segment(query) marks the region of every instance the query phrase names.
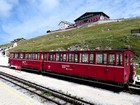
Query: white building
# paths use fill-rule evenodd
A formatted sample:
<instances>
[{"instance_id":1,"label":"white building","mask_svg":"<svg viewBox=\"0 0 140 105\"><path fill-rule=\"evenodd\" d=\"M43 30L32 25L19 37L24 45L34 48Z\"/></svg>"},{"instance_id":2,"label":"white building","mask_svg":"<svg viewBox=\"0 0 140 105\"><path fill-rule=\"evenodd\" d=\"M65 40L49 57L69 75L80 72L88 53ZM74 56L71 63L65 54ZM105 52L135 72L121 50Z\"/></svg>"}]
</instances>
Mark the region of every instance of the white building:
<instances>
[{"instance_id":1,"label":"white building","mask_svg":"<svg viewBox=\"0 0 140 105\"><path fill-rule=\"evenodd\" d=\"M61 21L58 25L60 30L61 28L62 30L68 28L69 28L70 25L72 25L72 23L65 21Z\"/></svg>"}]
</instances>

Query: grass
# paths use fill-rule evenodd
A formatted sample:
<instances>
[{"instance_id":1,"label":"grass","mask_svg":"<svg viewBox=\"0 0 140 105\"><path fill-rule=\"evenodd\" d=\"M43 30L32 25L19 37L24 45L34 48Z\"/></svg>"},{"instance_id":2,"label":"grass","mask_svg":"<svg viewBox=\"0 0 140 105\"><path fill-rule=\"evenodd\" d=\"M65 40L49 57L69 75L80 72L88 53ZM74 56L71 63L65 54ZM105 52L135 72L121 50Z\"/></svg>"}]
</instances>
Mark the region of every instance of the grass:
<instances>
[{"instance_id":1,"label":"grass","mask_svg":"<svg viewBox=\"0 0 140 105\"><path fill-rule=\"evenodd\" d=\"M43 51L54 50L63 49L67 50L68 48L72 46L77 45L81 46L81 48L83 48L87 45L89 49L94 49L98 47L100 47L100 49L106 49L110 48L115 49L128 48L134 50L135 53L138 57L140 54L140 46L139 48L140 42L140 38L136 37L130 35L130 30L135 28L139 28L140 26L140 19L132 19L134 20L129 20L120 22L108 23L96 26L91 27L79 28L72 30L61 32L52 33L41 36L27 40L23 41L18 43L18 47L15 48L9 51Z\"/></svg>"},{"instance_id":2,"label":"grass","mask_svg":"<svg viewBox=\"0 0 140 105\"><path fill-rule=\"evenodd\" d=\"M12 43L10 43L6 44L0 45L0 49L2 47L7 47L12 45Z\"/></svg>"},{"instance_id":3,"label":"grass","mask_svg":"<svg viewBox=\"0 0 140 105\"><path fill-rule=\"evenodd\" d=\"M52 96L52 93L46 91L45 90L44 95L48 96Z\"/></svg>"},{"instance_id":4,"label":"grass","mask_svg":"<svg viewBox=\"0 0 140 105\"><path fill-rule=\"evenodd\" d=\"M140 75L140 67L136 68L136 71L137 75Z\"/></svg>"}]
</instances>

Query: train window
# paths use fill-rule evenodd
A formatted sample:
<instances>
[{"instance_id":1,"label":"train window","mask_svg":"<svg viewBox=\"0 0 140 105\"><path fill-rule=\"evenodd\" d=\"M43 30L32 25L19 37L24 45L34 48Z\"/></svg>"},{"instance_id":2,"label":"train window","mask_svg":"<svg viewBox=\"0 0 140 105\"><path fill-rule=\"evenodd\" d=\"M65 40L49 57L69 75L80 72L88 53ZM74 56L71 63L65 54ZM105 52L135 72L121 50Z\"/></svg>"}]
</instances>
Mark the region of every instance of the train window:
<instances>
[{"instance_id":1,"label":"train window","mask_svg":"<svg viewBox=\"0 0 140 105\"><path fill-rule=\"evenodd\" d=\"M23 59L23 53L20 53L20 59Z\"/></svg>"},{"instance_id":2,"label":"train window","mask_svg":"<svg viewBox=\"0 0 140 105\"><path fill-rule=\"evenodd\" d=\"M15 58L18 58L18 53L15 53Z\"/></svg>"},{"instance_id":3,"label":"train window","mask_svg":"<svg viewBox=\"0 0 140 105\"><path fill-rule=\"evenodd\" d=\"M115 63L115 54L111 53L113 54L109 54L108 57L108 64L110 65L114 65Z\"/></svg>"},{"instance_id":4,"label":"train window","mask_svg":"<svg viewBox=\"0 0 140 105\"><path fill-rule=\"evenodd\" d=\"M75 54L75 62L78 63L78 54L79 53Z\"/></svg>"},{"instance_id":5,"label":"train window","mask_svg":"<svg viewBox=\"0 0 140 105\"><path fill-rule=\"evenodd\" d=\"M80 54L80 61L83 63L88 63L88 54L86 53L82 53L84 54Z\"/></svg>"},{"instance_id":6,"label":"train window","mask_svg":"<svg viewBox=\"0 0 140 105\"><path fill-rule=\"evenodd\" d=\"M125 56L125 62L127 66L128 64L128 60L129 58L127 53Z\"/></svg>"},{"instance_id":7,"label":"train window","mask_svg":"<svg viewBox=\"0 0 140 105\"><path fill-rule=\"evenodd\" d=\"M96 62L97 64L101 64L102 62L102 57L103 59L102 54L96 54Z\"/></svg>"},{"instance_id":8,"label":"train window","mask_svg":"<svg viewBox=\"0 0 140 105\"><path fill-rule=\"evenodd\" d=\"M39 59L38 58L38 55L35 53L32 54L32 59L35 60Z\"/></svg>"},{"instance_id":9,"label":"train window","mask_svg":"<svg viewBox=\"0 0 140 105\"><path fill-rule=\"evenodd\" d=\"M61 53L57 53L56 56L56 61L62 61L62 54Z\"/></svg>"},{"instance_id":10,"label":"train window","mask_svg":"<svg viewBox=\"0 0 140 105\"><path fill-rule=\"evenodd\" d=\"M70 52L68 55L68 61L71 62L72 60Z\"/></svg>"},{"instance_id":11,"label":"train window","mask_svg":"<svg viewBox=\"0 0 140 105\"><path fill-rule=\"evenodd\" d=\"M47 54L44 54L44 60L47 60Z\"/></svg>"},{"instance_id":12,"label":"train window","mask_svg":"<svg viewBox=\"0 0 140 105\"><path fill-rule=\"evenodd\" d=\"M25 59L28 59L29 57L27 52L25 55Z\"/></svg>"},{"instance_id":13,"label":"train window","mask_svg":"<svg viewBox=\"0 0 140 105\"><path fill-rule=\"evenodd\" d=\"M50 53L48 57L48 60L51 61L55 61L55 57L55 53ZM56 54L57 59L56 60L59 61L59 54ZM47 53L45 58L47 59Z\"/></svg>"},{"instance_id":14,"label":"train window","mask_svg":"<svg viewBox=\"0 0 140 105\"><path fill-rule=\"evenodd\" d=\"M132 65L134 61L134 58L132 54L130 57L130 64Z\"/></svg>"},{"instance_id":15,"label":"train window","mask_svg":"<svg viewBox=\"0 0 140 105\"><path fill-rule=\"evenodd\" d=\"M89 63L94 63L94 54L92 54L94 53L90 54L90 59Z\"/></svg>"},{"instance_id":16,"label":"train window","mask_svg":"<svg viewBox=\"0 0 140 105\"><path fill-rule=\"evenodd\" d=\"M66 62L66 54L64 52L62 61L65 62Z\"/></svg>"},{"instance_id":17,"label":"train window","mask_svg":"<svg viewBox=\"0 0 140 105\"><path fill-rule=\"evenodd\" d=\"M68 61L70 62L74 62L74 54L69 53L68 56Z\"/></svg>"},{"instance_id":18,"label":"train window","mask_svg":"<svg viewBox=\"0 0 140 105\"><path fill-rule=\"evenodd\" d=\"M107 54L96 54L96 63L99 64L106 64L107 62L106 57L107 59Z\"/></svg>"},{"instance_id":19,"label":"train window","mask_svg":"<svg viewBox=\"0 0 140 105\"><path fill-rule=\"evenodd\" d=\"M36 52L35 57L35 59L38 60L38 54Z\"/></svg>"},{"instance_id":20,"label":"train window","mask_svg":"<svg viewBox=\"0 0 140 105\"><path fill-rule=\"evenodd\" d=\"M116 57L117 61L117 65L120 65L121 67L122 63L122 53L118 53L120 54L117 54L117 59Z\"/></svg>"},{"instance_id":21,"label":"train window","mask_svg":"<svg viewBox=\"0 0 140 105\"><path fill-rule=\"evenodd\" d=\"M14 58L14 53L11 53L10 56L10 58Z\"/></svg>"},{"instance_id":22,"label":"train window","mask_svg":"<svg viewBox=\"0 0 140 105\"><path fill-rule=\"evenodd\" d=\"M53 61L53 54L49 54L49 61Z\"/></svg>"},{"instance_id":23,"label":"train window","mask_svg":"<svg viewBox=\"0 0 140 105\"><path fill-rule=\"evenodd\" d=\"M31 59L34 60L35 59L34 54L31 54Z\"/></svg>"},{"instance_id":24,"label":"train window","mask_svg":"<svg viewBox=\"0 0 140 105\"><path fill-rule=\"evenodd\" d=\"M40 53L37 53L36 55L38 60L40 60ZM41 55L43 56L43 54ZM43 59L43 57L41 58Z\"/></svg>"},{"instance_id":25,"label":"train window","mask_svg":"<svg viewBox=\"0 0 140 105\"><path fill-rule=\"evenodd\" d=\"M134 59L133 55L130 55L130 66L132 71L132 69L134 64L132 63L134 63Z\"/></svg>"},{"instance_id":26,"label":"train window","mask_svg":"<svg viewBox=\"0 0 140 105\"><path fill-rule=\"evenodd\" d=\"M31 54L29 53L28 55L28 59L31 59Z\"/></svg>"},{"instance_id":27,"label":"train window","mask_svg":"<svg viewBox=\"0 0 140 105\"><path fill-rule=\"evenodd\" d=\"M107 64L107 54L103 54L103 62L102 60L103 64Z\"/></svg>"},{"instance_id":28,"label":"train window","mask_svg":"<svg viewBox=\"0 0 140 105\"><path fill-rule=\"evenodd\" d=\"M53 53L53 61L56 61L56 55L57 54Z\"/></svg>"},{"instance_id":29,"label":"train window","mask_svg":"<svg viewBox=\"0 0 140 105\"><path fill-rule=\"evenodd\" d=\"M60 57L59 54L56 54L56 61L59 61Z\"/></svg>"},{"instance_id":30,"label":"train window","mask_svg":"<svg viewBox=\"0 0 140 105\"><path fill-rule=\"evenodd\" d=\"M72 61L70 62L74 62L74 54L71 54L71 59Z\"/></svg>"},{"instance_id":31,"label":"train window","mask_svg":"<svg viewBox=\"0 0 140 105\"><path fill-rule=\"evenodd\" d=\"M44 55L39 53L38 56L38 60L43 60L44 59ZM41 57L40 58L40 56L41 56Z\"/></svg>"},{"instance_id":32,"label":"train window","mask_svg":"<svg viewBox=\"0 0 140 105\"><path fill-rule=\"evenodd\" d=\"M37 60L37 54L34 54L34 60Z\"/></svg>"}]
</instances>

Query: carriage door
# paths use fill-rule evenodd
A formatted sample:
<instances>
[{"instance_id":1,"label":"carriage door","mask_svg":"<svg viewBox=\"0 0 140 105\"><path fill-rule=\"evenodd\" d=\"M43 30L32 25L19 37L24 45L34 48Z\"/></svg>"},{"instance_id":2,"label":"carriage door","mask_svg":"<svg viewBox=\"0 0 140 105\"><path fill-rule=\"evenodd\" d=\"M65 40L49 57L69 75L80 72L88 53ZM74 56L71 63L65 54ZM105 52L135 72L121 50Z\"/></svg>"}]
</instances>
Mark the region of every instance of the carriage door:
<instances>
[{"instance_id":1,"label":"carriage door","mask_svg":"<svg viewBox=\"0 0 140 105\"><path fill-rule=\"evenodd\" d=\"M124 55L124 81L126 82L128 80L130 72L130 54L127 52L125 52Z\"/></svg>"},{"instance_id":2,"label":"carriage door","mask_svg":"<svg viewBox=\"0 0 140 105\"><path fill-rule=\"evenodd\" d=\"M130 70L130 62L129 64L130 60L129 57L130 59L130 55L128 53L124 53L124 66L126 70Z\"/></svg>"},{"instance_id":3,"label":"carriage door","mask_svg":"<svg viewBox=\"0 0 140 105\"><path fill-rule=\"evenodd\" d=\"M114 53L108 53L108 62L106 70L107 76L107 80L112 81L114 81L115 77L115 73L116 69L115 67L116 59L116 54Z\"/></svg>"},{"instance_id":4,"label":"carriage door","mask_svg":"<svg viewBox=\"0 0 140 105\"><path fill-rule=\"evenodd\" d=\"M96 53L96 64L99 66L95 66L96 74L96 78L103 79L101 80L106 80L107 78L107 64L106 66L107 62L107 54L105 53Z\"/></svg>"}]
</instances>

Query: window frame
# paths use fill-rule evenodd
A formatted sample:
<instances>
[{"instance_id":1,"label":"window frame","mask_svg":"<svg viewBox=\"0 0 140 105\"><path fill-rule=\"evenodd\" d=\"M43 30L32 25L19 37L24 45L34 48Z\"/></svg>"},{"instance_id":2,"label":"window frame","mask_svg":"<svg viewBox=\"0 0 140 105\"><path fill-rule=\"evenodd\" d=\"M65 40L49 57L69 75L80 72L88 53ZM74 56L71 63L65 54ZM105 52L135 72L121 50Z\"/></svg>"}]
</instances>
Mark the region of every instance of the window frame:
<instances>
[{"instance_id":1,"label":"window frame","mask_svg":"<svg viewBox=\"0 0 140 105\"><path fill-rule=\"evenodd\" d=\"M96 53L96 54L96 62L95 60L96 64L107 65L107 53ZM99 59L100 62L97 61L98 59L97 60L98 55L101 55L101 57L99 57Z\"/></svg>"}]
</instances>

